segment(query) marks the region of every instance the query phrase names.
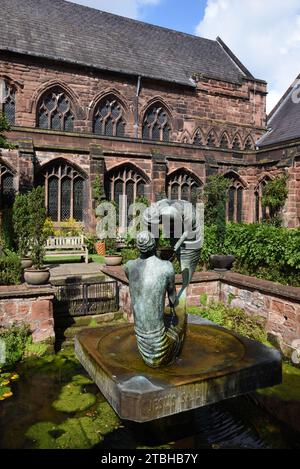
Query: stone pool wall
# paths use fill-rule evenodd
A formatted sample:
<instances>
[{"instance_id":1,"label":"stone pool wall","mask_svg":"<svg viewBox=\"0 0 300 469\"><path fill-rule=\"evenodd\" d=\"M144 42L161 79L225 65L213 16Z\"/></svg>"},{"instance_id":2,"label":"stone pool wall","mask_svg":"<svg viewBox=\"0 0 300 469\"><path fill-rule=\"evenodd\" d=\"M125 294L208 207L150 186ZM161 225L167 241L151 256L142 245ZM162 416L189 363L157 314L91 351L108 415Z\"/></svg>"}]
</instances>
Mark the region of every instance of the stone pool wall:
<instances>
[{"instance_id":1,"label":"stone pool wall","mask_svg":"<svg viewBox=\"0 0 300 469\"><path fill-rule=\"evenodd\" d=\"M34 342L46 341L53 342L55 337L54 330L53 307L54 292L52 287L48 286L38 287L29 287L24 284L17 286L0 286L0 326L9 326L14 323L23 322L30 325Z\"/></svg>"},{"instance_id":2,"label":"stone pool wall","mask_svg":"<svg viewBox=\"0 0 300 469\"><path fill-rule=\"evenodd\" d=\"M291 353L293 340L300 339L300 288L290 287L267 281L231 272L222 273L212 272L195 273L188 292L188 306L199 306L201 294L206 294L208 301L223 301L227 304L244 309L248 314L260 317L263 321L270 338L287 356ZM104 273L117 280L120 288L120 307L126 314L129 321L133 321L129 292L128 281L121 267L103 269ZM176 282L179 290L181 284L181 276L176 276Z\"/></svg>"}]
</instances>

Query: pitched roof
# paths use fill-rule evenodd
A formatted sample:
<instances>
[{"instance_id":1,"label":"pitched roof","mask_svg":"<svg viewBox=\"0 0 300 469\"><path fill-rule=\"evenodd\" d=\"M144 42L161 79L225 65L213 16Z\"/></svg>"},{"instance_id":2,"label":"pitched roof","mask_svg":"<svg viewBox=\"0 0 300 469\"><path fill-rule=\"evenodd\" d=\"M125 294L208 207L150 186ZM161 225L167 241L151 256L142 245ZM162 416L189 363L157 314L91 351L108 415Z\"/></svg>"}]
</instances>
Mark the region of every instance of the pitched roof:
<instances>
[{"instance_id":1,"label":"pitched roof","mask_svg":"<svg viewBox=\"0 0 300 469\"><path fill-rule=\"evenodd\" d=\"M268 132L257 141L257 146L262 147L281 143L300 138L300 75L299 75L283 96L269 115L267 124Z\"/></svg>"},{"instance_id":2,"label":"pitched roof","mask_svg":"<svg viewBox=\"0 0 300 469\"><path fill-rule=\"evenodd\" d=\"M155 26L90 8L62 0L0 0L0 51L5 50L63 61L105 70L147 77L192 86L191 76L196 73L209 77L238 83L244 78L253 79L253 77L222 42L210 40Z\"/></svg>"}]
</instances>

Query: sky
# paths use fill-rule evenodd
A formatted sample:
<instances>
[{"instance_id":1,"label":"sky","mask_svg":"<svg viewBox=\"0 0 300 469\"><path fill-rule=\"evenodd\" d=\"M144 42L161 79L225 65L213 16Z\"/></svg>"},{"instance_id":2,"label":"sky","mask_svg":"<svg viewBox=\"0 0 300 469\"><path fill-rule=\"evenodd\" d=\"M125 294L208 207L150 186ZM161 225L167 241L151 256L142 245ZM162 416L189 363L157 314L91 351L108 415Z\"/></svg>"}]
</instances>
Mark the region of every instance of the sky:
<instances>
[{"instance_id":1,"label":"sky","mask_svg":"<svg viewBox=\"0 0 300 469\"><path fill-rule=\"evenodd\" d=\"M294 0L130 0L72 0L73 2L137 19L161 26L212 39L219 35L256 78L265 79L268 83L267 111L271 111L286 90L300 72L300 0Z\"/></svg>"}]
</instances>

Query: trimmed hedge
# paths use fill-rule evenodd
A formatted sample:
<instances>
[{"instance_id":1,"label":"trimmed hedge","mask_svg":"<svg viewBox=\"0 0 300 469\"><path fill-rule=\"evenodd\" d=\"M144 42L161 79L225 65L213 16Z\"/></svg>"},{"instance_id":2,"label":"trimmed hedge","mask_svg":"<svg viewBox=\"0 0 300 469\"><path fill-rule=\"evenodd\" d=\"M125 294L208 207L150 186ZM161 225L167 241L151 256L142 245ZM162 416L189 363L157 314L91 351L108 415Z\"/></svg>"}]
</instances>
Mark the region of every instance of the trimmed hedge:
<instances>
[{"instance_id":1,"label":"trimmed hedge","mask_svg":"<svg viewBox=\"0 0 300 469\"><path fill-rule=\"evenodd\" d=\"M234 270L241 273L254 276L268 280L279 282L287 285L300 286L300 229L295 229L279 228L269 224L237 224L229 223L227 226L226 235L224 244L225 250L228 254L233 254L236 258ZM201 255L201 267L209 265L209 255L217 253L218 242L217 241L217 230L215 226L205 228L205 240Z\"/></svg>"},{"instance_id":2,"label":"trimmed hedge","mask_svg":"<svg viewBox=\"0 0 300 469\"><path fill-rule=\"evenodd\" d=\"M7 252L6 255L0 256L0 285L13 285L20 284L22 271L20 259L18 255L12 252Z\"/></svg>"}]
</instances>

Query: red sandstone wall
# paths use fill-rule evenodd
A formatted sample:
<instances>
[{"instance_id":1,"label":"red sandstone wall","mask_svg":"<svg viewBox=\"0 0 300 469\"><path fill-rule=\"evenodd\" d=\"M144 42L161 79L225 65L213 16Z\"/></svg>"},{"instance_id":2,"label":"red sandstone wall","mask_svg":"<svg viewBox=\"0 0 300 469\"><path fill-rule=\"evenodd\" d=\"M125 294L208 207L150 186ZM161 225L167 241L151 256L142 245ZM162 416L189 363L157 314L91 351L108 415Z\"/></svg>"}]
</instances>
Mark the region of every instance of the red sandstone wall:
<instances>
[{"instance_id":1,"label":"red sandstone wall","mask_svg":"<svg viewBox=\"0 0 300 469\"><path fill-rule=\"evenodd\" d=\"M51 292L51 289L40 288L30 289L24 285L15 287L0 287L0 326L4 327L12 325L14 323L23 322L30 325L34 342L47 341L53 342L55 337L54 330L53 307L53 300L54 296Z\"/></svg>"}]
</instances>

